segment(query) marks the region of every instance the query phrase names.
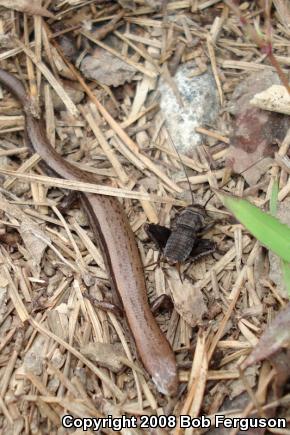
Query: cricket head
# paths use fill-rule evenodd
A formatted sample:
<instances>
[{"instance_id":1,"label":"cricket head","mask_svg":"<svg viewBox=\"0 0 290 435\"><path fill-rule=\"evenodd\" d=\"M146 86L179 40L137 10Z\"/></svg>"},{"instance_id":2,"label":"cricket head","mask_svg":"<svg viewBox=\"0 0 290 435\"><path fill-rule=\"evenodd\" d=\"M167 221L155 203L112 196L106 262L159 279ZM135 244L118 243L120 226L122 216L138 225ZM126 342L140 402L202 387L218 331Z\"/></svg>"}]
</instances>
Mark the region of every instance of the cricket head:
<instances>
[{"instance_id":1,"label":"cricket head","mask_svg":"<svg viewBox=\"0 0 290 435\"><path fill-rule=\"evenodd\" d=\"M181 211L176 218L174 225L176 226L180 226L184 228L192 229L195 233L199 232L205 225L205 221L206 215L205 209L200 205L190 205Z\"/></svg>"}]
</instances>

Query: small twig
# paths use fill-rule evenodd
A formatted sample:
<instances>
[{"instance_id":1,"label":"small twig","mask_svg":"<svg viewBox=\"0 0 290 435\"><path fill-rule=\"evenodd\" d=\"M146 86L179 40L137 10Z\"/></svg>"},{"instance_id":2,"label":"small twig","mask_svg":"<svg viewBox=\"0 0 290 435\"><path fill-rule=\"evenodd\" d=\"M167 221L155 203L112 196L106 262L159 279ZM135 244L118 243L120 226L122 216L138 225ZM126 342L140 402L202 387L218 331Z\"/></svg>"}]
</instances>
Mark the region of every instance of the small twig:
<instances>
[{"instance_id":1,"label":"small twig","mask_svg":"<svg viewBox=\"0 0 290 435\"><path fill-rule=\"evenodd\" d=\"M267 24L266 25L267 33L266 37L262 38L257 32L256 30L241 13L238 7L234 4L232 0L223 0L234 12L239 18L241 23L245 30L245 34L253 41L257 44L260 49L262 53L266 54L269 60L272 65L276 70L279 77L281 81L287 90L290 95L290 88L287 77L282 70L276 58L273 53L272 44L270 40L270 27L269 8L266 8L265 12Z\"/></svg>"},{"instance_id":2,"label":"small twig","mask_svg":"<svg viewBox=\"0 0 290 435\"><path fill-rule=\"evenodd\" d=\"M91 33L94 38L98 40L104 39L109 33L114 31L121 23L118 22L123 18L125 12L126 11L122 10L113 18L106 24Z\"/></svg>"}]
</instances>

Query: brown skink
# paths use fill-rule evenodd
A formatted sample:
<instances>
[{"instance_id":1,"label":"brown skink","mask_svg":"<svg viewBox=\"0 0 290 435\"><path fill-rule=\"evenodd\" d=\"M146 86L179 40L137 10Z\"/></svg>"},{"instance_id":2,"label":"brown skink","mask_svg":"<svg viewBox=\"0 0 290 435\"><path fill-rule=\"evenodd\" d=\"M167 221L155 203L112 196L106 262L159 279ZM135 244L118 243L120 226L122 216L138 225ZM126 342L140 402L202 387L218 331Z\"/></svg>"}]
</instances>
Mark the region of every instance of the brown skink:
<instances>
[{"instance_id":1,"label":"brown skink","mask_svg":"<svg viewBox=\"0 0 290 435\"><path fill-rule=\"evenodd\" d=\"M121 205L117 198L87 193L81 193L82 204L88 216L91 228L101 247L110 276L112 287L117 291L122 302L129 326L136 343L137 350L145 368L151 376L159 391L172 396L176 394L178 385L177 370L175 356L166 338L159 328L151 312L148 302L144 274L141 259L135 239L129 223ZM62 158L50 144L40 122L32 116L29 107L30 101L21 82L15 77L0 68L0 82L22 103L25 113L27 134L35 152L37 152L48 166L62 178L88 182L92 182L92 175L81 170Z\"/></svg>"}]
</instances>

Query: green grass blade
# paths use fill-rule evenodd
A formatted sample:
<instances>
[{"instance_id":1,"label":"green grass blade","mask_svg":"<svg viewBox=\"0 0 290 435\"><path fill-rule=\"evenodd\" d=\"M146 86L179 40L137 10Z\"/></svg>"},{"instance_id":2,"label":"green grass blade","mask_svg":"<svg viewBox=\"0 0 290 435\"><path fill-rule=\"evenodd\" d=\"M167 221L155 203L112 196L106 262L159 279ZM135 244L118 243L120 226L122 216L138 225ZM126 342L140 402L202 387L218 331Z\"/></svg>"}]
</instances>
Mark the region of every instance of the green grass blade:
<instances>
[{"instance_id":1,"label":"green grass blade","mask_svg":"<svg viewBox=\"0 0 290 435\"><path fill-rule=\"evenodd\" d=\"M283 224L275 217L264 212L254 205L244 199L237 197L215 190L217 194L223 203L248 230L255 238L259 240L262 244L275 253L286 262L290 263L290 229L287 225Z\"/></svg>"}]
</instances>

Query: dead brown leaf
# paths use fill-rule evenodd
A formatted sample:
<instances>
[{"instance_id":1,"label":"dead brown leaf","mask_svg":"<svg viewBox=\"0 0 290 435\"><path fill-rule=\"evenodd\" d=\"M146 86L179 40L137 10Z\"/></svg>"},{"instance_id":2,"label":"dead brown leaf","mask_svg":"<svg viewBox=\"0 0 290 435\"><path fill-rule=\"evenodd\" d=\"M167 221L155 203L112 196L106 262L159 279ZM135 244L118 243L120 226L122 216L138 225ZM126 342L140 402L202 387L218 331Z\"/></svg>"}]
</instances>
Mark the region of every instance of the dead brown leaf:
<instances>
[{"instance_id":1,"label":"dead brown leaf","mask_svg":"<svg viewBox=\"0 0 290 435\"><path fill-rule=\"evenodd\" d=\"M41 1L37 0L0 0L0 5L5 7L9 9L13 9L30 15L39 15L45 17L52 18L55 16L45 8L41 6Z\"/></svg>"},{"instance_id":2,"label":"dead brown leaf","mask_svg":"<svg viewBox=\"0 0 290 435\"><path fill-rule=\"evenodd\" d=\"M283 115L267 111L251 106L250 101L257 92L261 92L267 87L269 83L277 82L277 78L275 74L271 72L267 72L263 74L257 73L252 74L237 87L233 94L230 110L234 115L230 140L230 147L227 162L227 166L231 167L236 173L242 174L246 181L251 185L256 184L260 177L266 170L270 163L275 151L275 143L279 142L286 134L288 126L288 117Z\"/></svg>"},{"instance_id":3,"label":"dead brown leaf","mask_svg":"<svg viewBox=\"0 0 290 435\"><path fill-rule=\"evenodd\" d=\"M115 344L96 342L91 342L81 348L80 350L83 355L93 361L111 370L116 373L122 369L125 355L122 345L119 343L113 343Z\"/></svg>"},{"instance_id":4,"label":"dead brown leaf","mask_svg":"<svg viewBox=\"0 0 290 435\"><path fill-rule=\"evenodd\" d=\"M271 357L270 359L272 364L276 371L275 382L278 395L281 396L281 393L286 382L289 378L290 374L290 351L289 349L285 350L283 349L278 352L272 356Z\"/></svg>"},{"instance_id":5,"label":"dead brown leaf","mask_svg":"<svg viewBox=\"0 0 290 435\"><path fill-rule=\"evenodd\" d=\"M24 213L22 211L18 206L11 204L2 196L0 198L0 209L4 211L14 222L18 224L17 229L33 262L36 267L40 265L44 252L50 241L46 234L41 230L39 225L36 223Z\"/></svg>"},{"instance_id":6,"label":"dead brown leaf","mask_svg":"<svg viewBox=\"0 0 290 435\"><path fill-rule=\"evenodd\" d=\"M191 282L185 278L182 283L179 276L175 269L169 269L168 272L169 277L168 282L170 289L175 308L178 313L190 326L194 327L201 322L203 317L207 311L207 307L204 301L203 296L201 290L193 286Z\"/></svg>"},{"instance_id":7,"label":"dead brown leaf","mask_svg":"<svg viewBox=\"0 0 290 435\"><path fill-rule=\"evenodd\" d=\"M262 335L257 345L252 352L248 357L241 365L241 369L243 370L251 365L261 361L271 356L282 348L290 345L290 303L288 303L287 307L279 312L273 321L266 329Z\"/></svg>"},{"instance_id":8,"label":"dead brown leaf","mask_svg":"<svg viewBox=\"0 0 290 435\"><path fill-rule=\"evenodd\" d=\"M130 82L134 76L136 72L135 68L134 68L123 61L114 56L107 51L101 48L97 48L94 52L93 56L86 56L81 65L81 70L85 77L91 79L96 80L103 84L108 86L112 86L116 87L122 85L126 82Z\"/></svg>"}]
</instances>

